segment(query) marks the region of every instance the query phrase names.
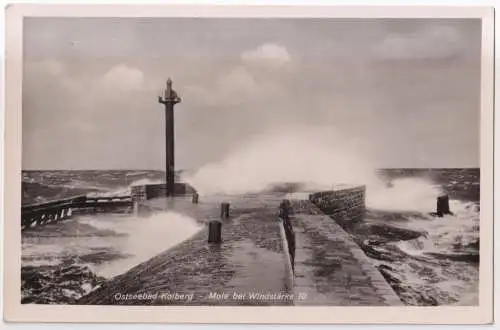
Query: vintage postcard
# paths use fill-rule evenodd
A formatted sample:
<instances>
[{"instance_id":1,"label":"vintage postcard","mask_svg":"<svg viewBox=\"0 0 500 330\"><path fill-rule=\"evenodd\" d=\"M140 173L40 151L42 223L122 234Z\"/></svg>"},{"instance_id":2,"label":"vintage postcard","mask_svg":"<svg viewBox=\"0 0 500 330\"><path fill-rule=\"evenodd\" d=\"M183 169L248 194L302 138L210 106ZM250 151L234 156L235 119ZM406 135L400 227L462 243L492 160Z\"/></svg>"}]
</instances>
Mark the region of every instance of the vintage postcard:
<instances>
[{"instance_id":1,"label":"vintage postcard","mask_svg":"<svg viewBox=\"0 0 500 330\"><path fill-rule=\"evenodd\" d=\"M7 8L7 60L5 164L5 320L29 322L356 323L391 323L476 324L493 322L493 8L472 7L346 7L224 6L14 5Z\"/></svg>"}]
</instances>

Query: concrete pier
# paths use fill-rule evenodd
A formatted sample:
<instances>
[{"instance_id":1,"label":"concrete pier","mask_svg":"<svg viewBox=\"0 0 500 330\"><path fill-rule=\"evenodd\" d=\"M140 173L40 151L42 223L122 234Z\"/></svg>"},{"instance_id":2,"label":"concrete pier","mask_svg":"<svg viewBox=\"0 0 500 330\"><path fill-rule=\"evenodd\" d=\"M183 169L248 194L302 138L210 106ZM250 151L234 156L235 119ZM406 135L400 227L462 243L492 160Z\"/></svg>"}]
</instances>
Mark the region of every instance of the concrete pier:
<instances>
[{"instance_id":1,"label":"concrete pier","mask_svg":"<svg viewBox=\"0 0 500 330\"><path fill-rule=\"evenodd\" d=\"M267 200L252 200L241 198L237 201L230 204L233 206L231 218L226 219L222 227L222 244L207 244L208 226L203 229L193 237L121 275L114 278L95 291L81 299L78 304L169 305L291 305L294 301L283 296L293 290L288 285L289 281L277 217L277 201ZM210 207L218 218L217 204L208 202L203 198L204 202L196 205L205 205L205 210L197 215L206 214ZM192 203L187 200L177 202L177 211ZM151 200L158 208L160 204L167 205L166 200ZM207 216L204 221L211 220ZM278 294L273 297L269 293Z\"/></svg>"},{"instance_id":2,"label":"concrete pier","mask_svg":"<svg viewBox=\"0 0 500 330\"><path fill-rule=\"evenodd\" d=\"M314 201L335 201L327 204L333 216L341 216L344 222L351 215L359 216L364 203L364 190L350 188L319 195L308 195L300 200L290 199L288 224L295 234L294 251L290 251L284 223L280 217L280 203L290 196L280 193L240 196L203 196L198 204L193 204L190 196L183 198L157 198L141 202L140 206L152 212L174 211L188 215L204 225L200 231L191 238L114 278L80 300L77 304L168 305L304 305L327 306L396 306L402 303L372 262L333 218L316 206ZM231 203L231 216L222 223L222 242L217 244L207 243L209 221L220 220L220 201ZM290 264L294 264L294 272Z\"/></svg>"},{"instance_id":3,"label":"concrete pier","mask_svg":"<svg viewBox=\"0 0 500 330\"><path fill-rule=\"evenodd\" d=\"M309 201L293 202L294 215L292 219L296 241L294 290L296 294L300 294L306 299L297 299L294 305L368 306L397 306L403 304L372 262L354 241L331 217L326 215Z\"/></svg>"}]
</instances>

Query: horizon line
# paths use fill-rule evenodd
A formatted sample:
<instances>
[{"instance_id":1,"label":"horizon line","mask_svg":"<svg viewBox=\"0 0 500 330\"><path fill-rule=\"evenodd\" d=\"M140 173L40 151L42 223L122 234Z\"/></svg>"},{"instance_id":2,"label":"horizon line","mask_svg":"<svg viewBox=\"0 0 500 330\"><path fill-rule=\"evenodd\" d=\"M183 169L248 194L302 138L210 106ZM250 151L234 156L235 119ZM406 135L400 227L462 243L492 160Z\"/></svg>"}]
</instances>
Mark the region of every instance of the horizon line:
<instances>
[{"instance_id":1,"label":"horizon line","mask_svg":"<svg viewBox=\"0 0 500 330\"><path fill-rule=\"evenodd\" d=\"M51 169L21 169L22 172L33 171L152 171L165 172L165 169L151 169L137 168L139 169L133 168L113 168L91 169L93 168L87 169L83 168L73 169L64 169L60 168L60 169L55 168ZM392 167L378 167L373 170L399 169L480 169L480 166L471 166L455 167L457 166L449 167ZM183 168L175 170L176 172L181 171L185 171L196 170L196 169Z\"/></svg>"}]
</instances>

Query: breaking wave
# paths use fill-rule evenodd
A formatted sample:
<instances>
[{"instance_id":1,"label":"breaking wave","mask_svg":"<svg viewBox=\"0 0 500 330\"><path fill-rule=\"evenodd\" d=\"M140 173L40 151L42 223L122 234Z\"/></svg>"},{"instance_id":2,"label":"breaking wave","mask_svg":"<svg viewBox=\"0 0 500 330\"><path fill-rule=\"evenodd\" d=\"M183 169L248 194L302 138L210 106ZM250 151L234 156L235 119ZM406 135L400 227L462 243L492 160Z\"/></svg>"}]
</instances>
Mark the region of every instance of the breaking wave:
<instances>
[{"instance_id":1,"label":"breaking wave","mask_svg":"<svg viewBox=\"0 0 500 330\"><path fill-rule=\"evenodd\" d=\"M404 211L429 212L435 209L436 202L436 198L444 193L440 186L424 179L418 178L402 178L396 179L388 183L377 181L369 183L367 185L366 203L368 208L390 211Z\"/></svg>"},{"instance_id":2,"label":"breaking wave","mask_svg":"<svg viewBox=\"0 0 500 330\"><path fill-rule=\"evenodd\" d=\"M137 217L130 215L104 214L98 218L90 216L83 216L51 225L35 228L24 234L22 248L22 303L72 303L110 278L120 274L183 241L193 235L202 228L193 218L173 212L166 213L156 213L146 217Z\"/></svg>"},{"instance_id":3,"label":"breaking wave","mask_svg":"<svg viewBox=\"0 0 500 330\"><path fill-rule=\"evenodd\" d=\"M115 276L120 274L181 242L193 235L202 228L196 221L196 220L182 214L171 212L159 213L143 218L126 220L118 224L115 222L104 223L101 218L87 217L81 221L96 228L107 229L123 235L124 239L117 241L113 248L119 251L123 254L129 257L113 261L102 263L93 267L97 274L107 278Z\"/></svg>"},{"instance_id":4,"label":"breaking wave","mask_svg":"<svg viewBox=\"0 0 500 330\"><path fill-rule=\"evenodd\" d=\"M417 187L421 188L423 193L409 192L410 195L414 194L416 203L412 203L405 197L397 196L398 184L394 183L394 191L384 196L390 200L385 202L380 196L368 204L374 208L369 210L364 223L353 229L362 242L360 244L368 256L376 260L379 269L404 302L409 305L448 305L452 304L477 305L478 295L477 287L479 279L479 206L474 202L466 202L450 199L450 208L453 214L441 218L432 216L428 213L435 207L437 190L432 186L427 187L423 184ZM404 187L412 181L408 181L398 187ZM376 236L374 228L384 228L378 231ZM389 202L394 195L395 203ZM405 210L406 201L410 202ZM404 194L406 190L398 192ZM397 205L397 201L403 202Z\"/></svg>"},{"instance_id":5,"label":"breaking wave","mask_svg":"<svg viewBox=\"0 0 500 330\"><path fill-rule=\"evenodd\" d=\"M202 195L220 193L235 194L252 193L264 190L273 185L289 182L303 184L305 189L331 189L333 185L344 184L363 184L370 182L378 181L374 168L367 160L362 158L355 151L355 147L329 128L317 128L290 127L285 130L278 130L265 134L255 135L253 139L246 143L238 146L221 161L205 165L193 174L182 178Z\"/></svg>"},{"instance_id":6,"label":"breaking wave","mask_svg":"<svg viewBox=\"0 0 500 330\"><path fill-rule=\"evenodd\" d=\"M125 196L131 194L132 187L136 186L154 184L159 184L163 182L162 180L143 178L133 182L128 186L120 187L105 191L91 192L86 195L92 197L106 197Z\"/></svg>"}]
</instances>

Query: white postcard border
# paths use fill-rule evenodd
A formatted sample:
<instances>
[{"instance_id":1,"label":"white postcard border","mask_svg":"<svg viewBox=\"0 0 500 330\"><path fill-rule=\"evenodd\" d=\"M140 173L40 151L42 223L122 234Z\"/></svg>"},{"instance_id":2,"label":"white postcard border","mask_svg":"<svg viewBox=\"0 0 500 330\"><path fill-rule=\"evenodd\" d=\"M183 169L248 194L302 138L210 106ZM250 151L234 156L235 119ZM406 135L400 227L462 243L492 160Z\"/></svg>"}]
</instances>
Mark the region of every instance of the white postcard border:
<instances>
[{"instance_id":1,"label":"white postcard border","mask_svg":"<svg viewBox=\"0 0 500 330\"><path fill-rule=\"evenodd\" d=\"M4 205L4 318L8 321L33 322L62 322L199 323L248 323L345 324L349 323L364 324L372 323L397 324L467 324L490 323L493 318L493 125L494 17L493 7L379 6L270 6L144 5L29 5L19 4L10 6L6 13L6 77ZM56 305L21 305L20 300L20 261L21 245L20 222L21 188L21 139L22 119L21 115L22 61L22 20L24 16L53 17L281 17L418 18L479 18L483 19L482 50L481 130L480 175L481 212L480 227L480 290L478 307L299 307L243 307L137 306L78 306Z\"/></svg>"}]
</instances>

